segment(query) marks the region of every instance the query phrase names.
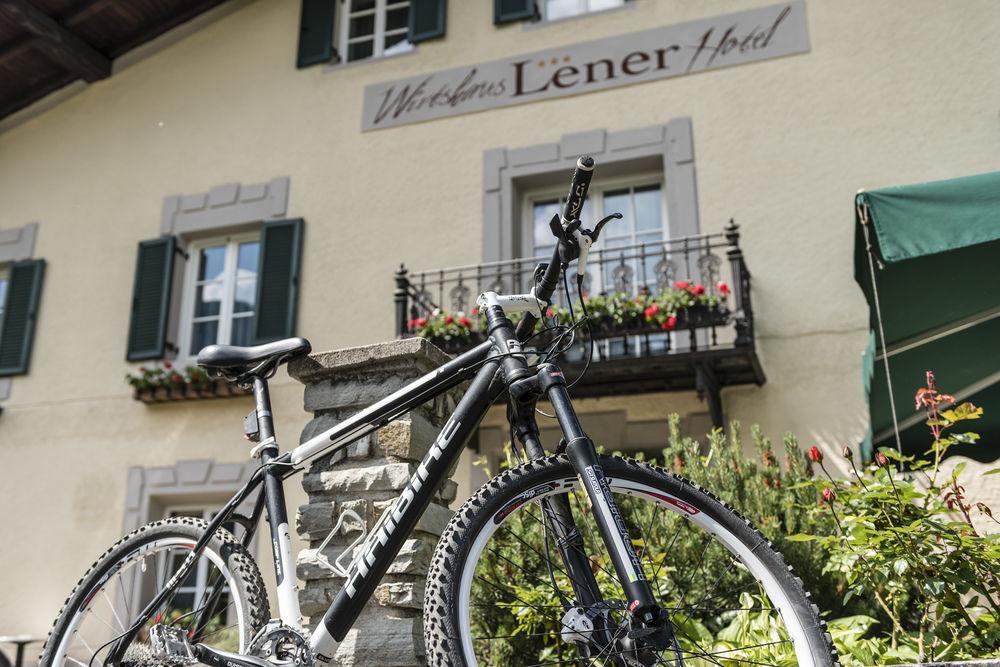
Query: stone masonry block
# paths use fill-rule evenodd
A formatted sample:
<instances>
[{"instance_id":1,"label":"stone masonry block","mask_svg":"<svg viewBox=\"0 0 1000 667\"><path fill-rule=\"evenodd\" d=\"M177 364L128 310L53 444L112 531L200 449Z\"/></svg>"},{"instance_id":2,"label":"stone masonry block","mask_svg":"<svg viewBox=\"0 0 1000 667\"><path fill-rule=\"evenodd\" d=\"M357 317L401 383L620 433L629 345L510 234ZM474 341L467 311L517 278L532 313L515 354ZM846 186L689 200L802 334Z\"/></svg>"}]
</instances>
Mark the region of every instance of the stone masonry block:
<instances>
[{"instance_id":1,"label":"stone masonry block","mask_svg":"<svg viewBox=\"0 0 1000 667\"><path fill-rule=\"evenodd\" d=\"M332 470L319 472L310 471L303 478L303 486L307 492L348 494L371 491L401 491L417 467L409 463L385 463L355 468L336 467Z\"/></svg>"}]
</instances>

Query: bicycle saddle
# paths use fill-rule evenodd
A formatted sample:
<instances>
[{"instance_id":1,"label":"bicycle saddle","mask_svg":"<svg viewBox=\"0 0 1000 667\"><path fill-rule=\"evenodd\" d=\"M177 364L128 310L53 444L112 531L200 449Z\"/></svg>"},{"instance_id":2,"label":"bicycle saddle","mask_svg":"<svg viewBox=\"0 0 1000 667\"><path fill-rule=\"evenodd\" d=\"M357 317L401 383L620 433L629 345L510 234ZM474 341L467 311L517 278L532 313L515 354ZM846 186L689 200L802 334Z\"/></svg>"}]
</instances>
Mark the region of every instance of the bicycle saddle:
<instances>
[{"instance_id":1,"label":"bicycle saddle","mask_svg":"<svg viewBox=\"0 0 1000 667\"><path fill-rule=\"evenodd\" d=\"M209 345L201 350L197 358L197 364L207 370L223 372L228 376L241 375L249 371L265 375L282 363L311 352L311 345L308 340L300 337L293 337L255 346L245 347L222 345Z\"/></svg>"}]
</instances>

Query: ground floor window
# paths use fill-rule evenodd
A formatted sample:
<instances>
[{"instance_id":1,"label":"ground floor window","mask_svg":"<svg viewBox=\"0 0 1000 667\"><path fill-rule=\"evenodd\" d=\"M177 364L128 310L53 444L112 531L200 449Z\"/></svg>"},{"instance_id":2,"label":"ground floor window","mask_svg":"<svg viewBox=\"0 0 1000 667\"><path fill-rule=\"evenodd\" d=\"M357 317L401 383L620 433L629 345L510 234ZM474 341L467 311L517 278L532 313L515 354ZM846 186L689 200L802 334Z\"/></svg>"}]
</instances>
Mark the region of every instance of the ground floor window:
<instances>
[{"instance_id":1,"label":"ground floor window","mask_svg":"<svg viewBox=\"0 0 1000 667\"><path fill-rule=\"evenodd\" d=\"M219 573L204 556L191 571L176 591L171 607L176 610L186 611L199 609L209 601L219 584L224 587L217 602L217 609L227 609L227 617L236 613L230 602L229 588L224 582L210 581L210 573ZM159 591L173 575L178 572L189 552L183 549L160 553L159 558L170 561L158 564L157 570L162 580L157 582ZM190 517L210 521L217 513L217 509L209 509L202 506L177 506L166 509L165 518ZM226 618L226 624L235 622L235 618Z\"/></svg>"}]
</instances>

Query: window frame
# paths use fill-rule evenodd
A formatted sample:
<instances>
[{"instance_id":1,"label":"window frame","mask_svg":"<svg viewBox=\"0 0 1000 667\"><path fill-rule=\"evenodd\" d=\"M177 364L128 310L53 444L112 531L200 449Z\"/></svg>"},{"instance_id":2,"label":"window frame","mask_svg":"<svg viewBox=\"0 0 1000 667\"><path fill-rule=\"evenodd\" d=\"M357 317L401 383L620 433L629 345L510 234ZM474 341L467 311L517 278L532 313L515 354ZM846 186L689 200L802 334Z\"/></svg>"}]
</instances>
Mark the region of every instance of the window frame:
<instances>
[{"instance_id":1,"label":"window frame","mask_svg":"<svg viewBox=\"0 0 1000 667\"><path fill-rule=\"evenodd\" d=\"M385 30L388 10L398 8L405 3L409 13L412 9L412 0L374 0L375 6L372 10L352 11L353 0L339 0L335 17L336 36L335 47L339 65L349 65L402 55L413 52L417 46L409 41L409 19L405 27L389 31ZM365 15L370 13L374 15L374 23L372 36L373 48L372 55L354 60L348 60L349 49L352 39L350 35L350 20L353 14ZM385 54L385 41L388 32L405 35L404 40L409 44L409 48L389 54ZM359 38L353 38L354 42L367 40Z\"/></svg>"},{"instance_id":2,"label":"window frame","mask_svg":"<svg viewBox=\"0 0 1000 667\"><path fill-rule=\"evenodd\" d=\"M606 193L626 188L633 189L656 185L660 188L660 213L663 230L663 242L672 239L670 221L668 216L667 193L664 174L657 170L644 170L616 177L605 179L591 186L585 208L590 219L595 222L608 214L604 209L604 198ZM521 194L521 215L519 253L522 258L538 258L534 245L534 205L555 199L562 201L566 196L565 187L551 186L524 190ZM590 285L600 287L595 293L604 292L604 277L596 260L599 253L604 252L604 238L603 234L591 250L592 264L588 262L588 271L593 271ZM604 232L610 231L617 221L610 221ZM599 205L595 206L595 194L599 194ZM634 228L632 234L633 240L629 245L636 244ZM540 261L547 261L549 257L542 257Z\"/></svg>"},{"instance_id":3,"label":"window frame","mask_svg":"<svg viewBox=\"0 0 1000 667\"><path fill-rule=\"evenodd\" d=\"M224 244L226 248L225 262L222 274L223 278L224 300L220 303L219 324L216 339L216 344L230 344L232 340L232 323L237 280L236 275L239 247L241 243L252 241L262 242L261 228L252 231L201 238L191 241L186 248L188 255L183 278L179 324L180 330L177 360L188 361L194 359L199 351L191 349L193 327L195 318L194 309L196 302L200 252L205 248ZM255 301L252 317L256 317L258 305ZM257 282L261 280L258 257ZM229 342L217 343L221 340Z\"/></svg>"},{"instance_id":4,"label":"window frame","mask_svg":"<svg viewBox=\"0 0 1000 667\"><path fill-rule=\"evenodd\" d=\"M541 22L557 22L566 20L570 20L594 14L599 14L605 12L614 11L622 9L628 5L629 0L619 0L620 4L616 6L592 9L590 7L592 0L576 0L578 11L573 14L552 18L548 17L549 7L548 9L549 0L538 0L539 8L539 16Z\"/></svg>"}]
</instances>

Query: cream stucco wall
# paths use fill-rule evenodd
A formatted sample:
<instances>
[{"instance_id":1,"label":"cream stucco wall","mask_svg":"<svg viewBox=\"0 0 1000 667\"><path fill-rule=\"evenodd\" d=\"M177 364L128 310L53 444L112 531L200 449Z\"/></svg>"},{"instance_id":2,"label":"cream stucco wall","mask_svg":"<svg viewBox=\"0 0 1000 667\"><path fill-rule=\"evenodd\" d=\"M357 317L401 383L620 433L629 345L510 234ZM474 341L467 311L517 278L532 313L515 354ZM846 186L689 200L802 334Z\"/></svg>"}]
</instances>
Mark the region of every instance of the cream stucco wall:
<instances>
[{"instance_id":1,"label":"cream stucco wall","mask_svg":"<svg viewBox=\"0 0 1000 667\"><path fill-rule=\"evenodd\" d=\"M239 421L250 406L239 399L147 407L132 400L122 380L135 242L157 236L162 198L230 182L252 183L290 176L289 215L307 219L298 327L320 349L363 343L392 336L392 272L401 260L419 269L468 263L481 257L482 157L484 149L555 141L564 133L595 129L628 130L687 115L693 119L701 224L703 231L719 231L731 216L742 225L742 245L753 276L758 345L769 382L763 387L725 390L726 415L761 424L775 438L786 429L829 446L856 439L864 428L858 362L866 339L866 309L852 279L852 196L858 188L943 178L996 169L1000 146L1000 54L993 45L1000 28L1000 7L994 1L809 0L810 54L363 134L359 131L362 89L368 83L762 5L759 0L637 0L631 8L545 26L494 28L487 0L451 0L447 37L390 60L330 69L294 69L299 4L290 0L241 0L218 20L0 135L0 229L40 221L36 255L49 261L30 375L16 378L0 422L0 453L8 470L0 500L0 632L46 632L60 604L85 567L120 534L127 467L174 464L178 459L244 460ZM282 374L273 388L280 437L292 443L305 421L299 387Z\"/></svg>"}]
</instances>

